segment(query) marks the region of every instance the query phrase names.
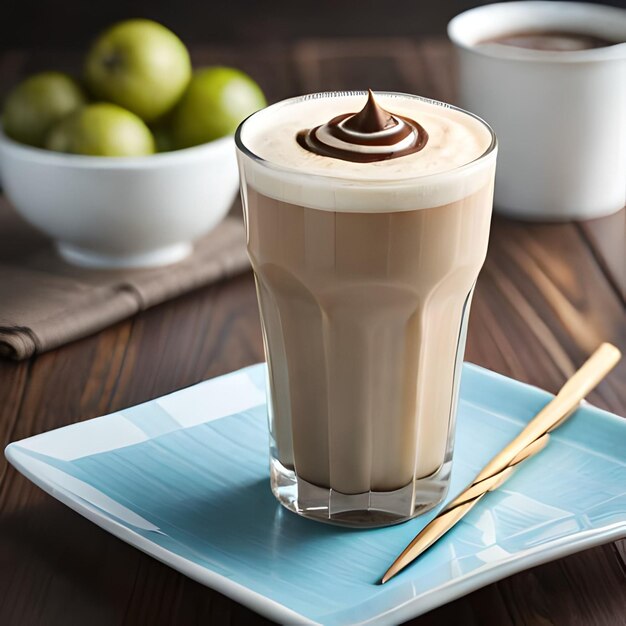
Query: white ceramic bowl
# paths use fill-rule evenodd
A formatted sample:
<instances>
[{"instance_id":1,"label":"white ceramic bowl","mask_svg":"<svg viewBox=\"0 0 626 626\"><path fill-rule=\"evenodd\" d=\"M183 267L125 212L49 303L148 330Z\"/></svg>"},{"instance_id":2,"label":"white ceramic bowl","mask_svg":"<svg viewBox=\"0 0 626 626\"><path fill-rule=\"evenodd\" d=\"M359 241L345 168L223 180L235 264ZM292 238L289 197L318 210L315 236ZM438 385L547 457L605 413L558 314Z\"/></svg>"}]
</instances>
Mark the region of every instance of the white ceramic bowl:
<instances>
[{"instance_id":1,"label":"white ceramic bowl","mask_svg":"<svg viewBox=\"0 0 626 626\"><path fill-rule=\"evenodd\" d=\"M484 40L511 33L535 30L567 30L595 35L617 41L626 41L626 9L577 2L529 1L486 5L458 15L448 24L448 35L458 49L459 65L459 93L461 106L486 119L498 135L499 151L494 201L496 210L520 218L544 220L586 219L613 213L626 203L626 43L588 50L561 52L531 50L502 45L475 45Z\"/></svg>"},{"instance_id":2,"label":"white ceramic bowl","mask_svg":"<svg viewBox=\"0 0 626 626\"><path fill-rule=\"evenodd\" d=\"M192 148L142 157L124 158L98 157L62 154L18 144L0 133L0 179L5 192L20 215L33 225L53 238L61 255L70 263L97 268L149 267L174 263L191 253L193 240L210 231L227 213L239 188L234 141L231 136Z\"/></svg>"}]
</instances>

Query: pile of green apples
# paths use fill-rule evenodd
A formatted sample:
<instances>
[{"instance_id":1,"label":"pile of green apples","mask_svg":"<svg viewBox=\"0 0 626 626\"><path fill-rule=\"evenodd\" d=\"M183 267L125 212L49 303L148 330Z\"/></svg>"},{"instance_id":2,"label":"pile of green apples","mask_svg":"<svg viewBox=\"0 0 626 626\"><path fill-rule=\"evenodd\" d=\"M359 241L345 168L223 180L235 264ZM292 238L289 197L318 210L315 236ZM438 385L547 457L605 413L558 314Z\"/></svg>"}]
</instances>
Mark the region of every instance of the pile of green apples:
<instances>
[{"instance_id":1,"label":"pile of green apples","mask_svg":"<svg viewBox=\"0 0 626 626\"><path fill-rule=\"evenodd\" d=\"M166 27L148 19L132 19L114 25L97 38L87 54L84 67L84 80L80 83L68 75L58 72L44 72L30 77L15 87L7 97L3 112L4 133L17 142L61 152L97 156L141 156L203 144L233 133L243 119L266 104L262 90L250 77L237 69L225 67L209 67L192 70L189 53L182 41Z\"/></svg>"}]
</instances>

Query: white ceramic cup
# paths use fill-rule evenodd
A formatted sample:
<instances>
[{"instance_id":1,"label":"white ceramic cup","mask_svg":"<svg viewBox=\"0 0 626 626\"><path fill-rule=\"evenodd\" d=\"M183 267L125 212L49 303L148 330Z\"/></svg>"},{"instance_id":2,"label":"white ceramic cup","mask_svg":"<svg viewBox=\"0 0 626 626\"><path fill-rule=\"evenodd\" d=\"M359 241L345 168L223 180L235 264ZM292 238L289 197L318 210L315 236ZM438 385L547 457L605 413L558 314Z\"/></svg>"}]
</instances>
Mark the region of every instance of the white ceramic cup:
<instances>
[{"instance_id":1,"label":"white ceramic cup","mask_svg":"<svg viewBox=\"0 0 626 626\"><path fill-rule=\"evenodd\" d=\"M514 217L541 220L587 219L612 214L626 204L626 43L585 50L563 52L534 50L496 44L477 46L480 42L503 35L534 30L570 31L594 35L613 41L626 42L626 10L607 6L573 2L532 1L492 4L470 10L455 17L448 25L448 35L458 49L460 105L489 121L497 134L500 148L494 200L496 210Z\"/></svg>"}]
</instances>

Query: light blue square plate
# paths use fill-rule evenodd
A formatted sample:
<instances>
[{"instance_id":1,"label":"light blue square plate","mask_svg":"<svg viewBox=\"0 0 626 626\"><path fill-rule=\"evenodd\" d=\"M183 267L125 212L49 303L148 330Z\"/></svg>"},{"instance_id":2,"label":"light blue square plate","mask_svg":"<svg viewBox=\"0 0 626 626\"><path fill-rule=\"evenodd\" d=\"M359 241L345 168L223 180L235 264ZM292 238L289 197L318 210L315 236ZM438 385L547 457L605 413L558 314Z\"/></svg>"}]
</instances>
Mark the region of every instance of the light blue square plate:
<instances>
[{"instance_id":1,"label":"light blue square plate","mask_svg":"<svg viewBox=\"0 0 626 626\"><path fill-rule=\"evenodd\" d=\"M395 527L362 531L343 529L302 519L280 507L270 492L268 478L268 440L265 409L265 365L257 365L180 391L130 409L35 436L7 446L7 460L37 485L104 529L194 579L216 589L279 623L338 624L400 623L480 587L534 565L626 535L626 420L587 405L552 436L552 442L498 491L489 495L454 529L410 568L382 587L376 582L398 553L435 513ZM472 365L464 365L451 495L460 490L476 473L551 397L548 393Z\"/></svg>"}]
</instances>

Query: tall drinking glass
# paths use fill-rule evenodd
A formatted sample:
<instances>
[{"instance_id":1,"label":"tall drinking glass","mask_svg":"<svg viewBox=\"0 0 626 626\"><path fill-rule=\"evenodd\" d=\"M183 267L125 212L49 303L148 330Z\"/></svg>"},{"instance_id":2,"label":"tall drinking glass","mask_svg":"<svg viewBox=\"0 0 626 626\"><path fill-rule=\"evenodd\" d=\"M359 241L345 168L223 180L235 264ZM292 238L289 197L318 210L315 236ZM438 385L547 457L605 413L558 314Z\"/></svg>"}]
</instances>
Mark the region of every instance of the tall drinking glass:
<instances>
[{"instance_id":1,"label":"tall drinking glass","mask_svg":"<svg viewBox=\"0 0 626 626\"><path fill-rule=\"evenodd\" d=\"M430 130L431 153L436 148L443 157L399 158L382 166L377 163L352 165L331 157L300 155L291 162L293 128L319 125L328 111L358 111L367 94L351 92L318 94L282 101L250 116L239 128L236 136L248 250L255 276L268 369L271 489L279 501L289 509L308 518L355 527L382 526L404 521L435 506L446 495L450 474L460 373L473 288L487 251L496 156L496 138L484 121L454 107L404 94L381 93L376 96L389 111L423 116L428 131L427 119L440 117L453 130L440 133ZM465 126L480 149L467 163L447 167L445 157L466 149L461 131Z\"/></svg>"}]
</instances>

